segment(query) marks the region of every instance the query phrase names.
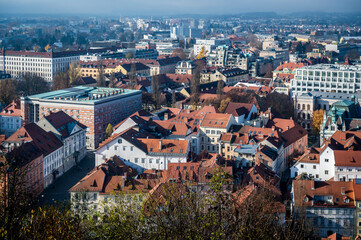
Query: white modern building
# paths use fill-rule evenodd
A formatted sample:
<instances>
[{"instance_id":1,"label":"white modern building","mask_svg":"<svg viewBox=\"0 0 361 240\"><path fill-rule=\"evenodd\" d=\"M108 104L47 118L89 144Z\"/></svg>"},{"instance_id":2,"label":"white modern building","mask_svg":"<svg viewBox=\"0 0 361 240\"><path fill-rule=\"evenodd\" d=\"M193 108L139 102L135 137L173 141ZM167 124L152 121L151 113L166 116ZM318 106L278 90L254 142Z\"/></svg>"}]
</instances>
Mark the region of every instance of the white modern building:
<instances>
[{"instance_id":1,"label":"white modern building","mask_svg":"<svg viewBox=\"0 0 361 240\"><path fill-rule=\"evenodd\" d=\"M207 52L206 56L207 55L218 46L223 45L230 45L230 40L226 38L213 38L209 39L197 39L193 49L194 53L195 57L196 56L199 54L203 47Z\"/></svg>"},{"instance_id":2,"label":"white modern building","mask_svg":"<svg viewBox=\"0 0 361 240\"><path fill-rule=\"evenodd\" d=\"M11 74L12 77L18 78L22 77L26 73L31 73L43 78L48 82L52 82L54 77L58 72L65 71L69 66L72 63L78 62L82 53L77 51L57 52L34 52L20 51L0 50L0 69L7 73Z\"/></svg>"},{"instance_id":3,"label":"white modern building","mask_svg":"<svg viewBox=\"0 0 361 240\"><path fill-rule=\"evenodd\" d=\"M114 134L100 145L96 152L95 162L96 166L102 164L105 160L114 156L118 156L128 161L130 165L142 170L146 169L165 170L167 169L168 163L172 163L187 162L188 154L190 150L190 145L188 140L162 139L138 138L133 137L141 134L134 133L135 129L130 129L118 134Z\"/></svg>"},{"instance_id":4,"label":"white modern building","mask_svg":"<svg viewBox=\"0 0 361 240\"><path fill-rule=\"evenodd\" d=\"M357 66L344 65L328 64L319 64L317 65L313 65L307 66L297 69L294 79L291 82L292 95L297 96L305 93L314 91L319 92L326 92L347 93L351 94L361 89L361 67Z\"/></svg>"}]
</instances>

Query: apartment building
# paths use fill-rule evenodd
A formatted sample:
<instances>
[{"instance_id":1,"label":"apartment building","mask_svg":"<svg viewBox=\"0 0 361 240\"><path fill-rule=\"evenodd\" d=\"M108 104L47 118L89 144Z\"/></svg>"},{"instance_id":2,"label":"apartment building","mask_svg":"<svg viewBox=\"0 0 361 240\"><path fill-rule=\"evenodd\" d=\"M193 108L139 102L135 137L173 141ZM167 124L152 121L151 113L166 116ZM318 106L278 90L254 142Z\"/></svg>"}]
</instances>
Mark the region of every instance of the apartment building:
<instances>
[{"instance_id":1,"label":"apartment building","mask_svg":"<svg viewBox=\"0 0 361 240\"><path fill-rule=\"evenodd\" d=\"M207 53L206 52L207 57L211 52L213 50L218 46L223 45L230 45L230 40L227 38L213 38L209 39L196 39L196 44L194 44L193 51L195 56L197 56L201 51L203 47Z\"/></svg>"},{"instance_id":2,"label":"apartment building","mask_svg":"<svg viewBox=\"0 0 361 240\"><path fill-rule=\"evenodd\" d=\"M19 147L13 151L10 151L6 156L7 161L11 162L15 161L18 165L16 166L24 172L24 179L23 177L24 184L21 186L17 186L19 187L28 194L33 195L31 196L36 197L44 190L43 177L43 153L33 142L28 142L23 144ZM0 163L2 160L0 157Z\"/></svg>"},{"instance_id":3,"label":"apartment building","mask_svg":"<svg viewBox=\"0 0 361 240\"><path fill-rule=\"evenodd\" d=\"M67 114L62 111L60 111L44 117L37 122L37 125L46 131L49 131L55 134L59 140L63 143L63 164L64 172L68 171L72 167L79 163L86 155L86 126L78 122L71 117Z\"/></svg>"},{"instance_id":4,"label":"apartment building","mask_svg":"<svg viewBox=\"0 0 361 240\"><path fill-rule=\"evenodd\" d=\"M34 123L29 123L22 127L13 134L3 142L3 146L8 149L12 149L20 147L25 143L33 143L42 153L43 179L44 189L48 186L54 181L56 177L60 176L64 173L63 152L63 143L56 137L54 133L45 131L36 124ZM31 154L30 152L26 154Z\"/></svg>"},{"instance_id":5,"label":"apartment building","mask_svg":"<svg viewBox=\"0 0 361 240\"><path fill-rule=\"evenodd\" d=\"M141 204L146 197L149 191L159 183L159 180L155 179L134 179L137 173L137 171L125 164L125 160L115 156L111 157L113 158L108 159L103 163L92 170L69 190L70 194L70 199L72 210L78 213L84 213L96 211L102 213L107 213L109 209L117 203L118 207L120 202L124 204L131 203L131 207L135 207L135 204Z\"/></svg>"},{"instance_id":6,"label":"apartment building","mask_svg":"<svg viewBox=\"0 0 361 240\"><path fill-rule=\"evenodd\" d=\"M10 104L3 109L0 114L0 132L8 137L16 131L22 126L22 121L23 123L21 116L20 102L19 100L15 100Z\"/></svg>"},{"instance_id":7,"label":"apartment building","mask_svg":"<svg viewBox=\"0 0 361 240\"><path fill-rule=\"evenodd\" d=\"M361 67L357 66L344 65L330 64L319 64L315 65L307 66L297 69L295 76L291 83L291 88L293 97L309 92L324 92L345 93L352 94L361 89Z\"/></svg>"},{"instance_id":8,"label":"apartment building","mask_svg":"<svg viewBox=\"0 0 361 240\"><path fill-rule=\"evenodd\" d=\"M133 166L141 172L147 169L166 170L168 166L168 163L175 162L187 162L188 154L190 150L190 145L188 140L166 139L157 139L148 133L131 128L130 128L120 133L114 134L100 145L96 152L96 165L102 164L107 159L113 156L118 156L126 160L129 165Z\"/></svg>"},{"instance_id":9,"label":"apartment building","mask_svg":"<svg viewBox=\"0 0 361 240\"><path fill-rule=\"evenodd\" d=\"M16 78L20 78L26 73L31 73L43 78L48 82L52 82L56 74L59 72L65 71L69 66L70 64L78 62L80 58L80 55L85 52L79 51L53 52L34 52L22 51L0 50L0 69L7 73L11 74L11 76Z\"/></svg>"},{"instance_id":10,"label":"apartment building","mask_svg":"<svg viewBox=\"0 0 361 240\"><path fill-rule=\"evenodd\" d=\"M220 137L222 133L228 132L228 131L232 124L235 124L235 120L231 114L210 113L206 113L200 125L200 147L201 152L205 150L210 153L219 153L219 145Z\"/></svg>"},{"instance_id":11,"label":"apartment building","mask_svg":"<svg viewBox=\"0 0 361 240\"><path fill-rule=\"evenodd\" d=\"M360 143L361 137L361 132L352 132L348 131L346 132L336 131L329 140L324 143L321 148L312 148L306 151L303 155L296 159L294 165L290 168L291 178L295 178L299 175L303 175L308 178L318 181L326 181L332 179L336 181L351 181L355 179L361 178L361 156L360 151L361 147Z\"/></svg>"},{"instance_id":12,"label":"apartment building","mask_svg":"<svg viewBox=\"0 0 361 240\"><path fill-rule=\"evenodd\" d=\"M292 199L292 210L296 216L304 215L312 225L318 230L317 233L319 237L327 237L333 233L337 233L341 235L354 238L355 236L356 221L355 214L356 210L355 191L353 182L322 181L306 180L293 180L291 195Z\"/></svg>"},{"instance_id":13,"label":"apartment building","mask_svg":"<svg viewBox=\"0 0 361 240\"><path fill-rule=\"evenodd\" d=\"M55 112L62 111L69 115L73 118L87 127L87 147L91 149L96 149L100 142L104 140L105 132L106 128L109 123L115 125L133 113L141 109L141 91L136 90L90 87L80 86L76 87L49 92L21 98L21 116L26 123L39 121L40 118L50 114L50 112Z\"/></svg>"}]
</instances>

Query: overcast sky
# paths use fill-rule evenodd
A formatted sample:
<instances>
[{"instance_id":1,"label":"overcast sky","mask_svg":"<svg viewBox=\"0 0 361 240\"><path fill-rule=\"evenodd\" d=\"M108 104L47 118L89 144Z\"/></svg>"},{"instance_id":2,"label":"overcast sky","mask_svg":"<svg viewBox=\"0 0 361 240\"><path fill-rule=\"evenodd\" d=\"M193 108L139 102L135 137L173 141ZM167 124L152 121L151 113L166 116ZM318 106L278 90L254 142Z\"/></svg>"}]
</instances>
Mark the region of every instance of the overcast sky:
<instances>
[{"instance_id":1,"label":"overcast sky","mask_svg":"<svg viewBox=\"0 0 361 240\"><path fill-rule=\"evenodd\" d=\"M231 14L247 12L256 12L260 11L267 12L288 13L306 11L341 12L361 12L361 0L0 0L0 13L19 14L85 14L108 15L116 16L123 15L161 15L168 16L174 14Z\"/></svg>"}]
</instances>

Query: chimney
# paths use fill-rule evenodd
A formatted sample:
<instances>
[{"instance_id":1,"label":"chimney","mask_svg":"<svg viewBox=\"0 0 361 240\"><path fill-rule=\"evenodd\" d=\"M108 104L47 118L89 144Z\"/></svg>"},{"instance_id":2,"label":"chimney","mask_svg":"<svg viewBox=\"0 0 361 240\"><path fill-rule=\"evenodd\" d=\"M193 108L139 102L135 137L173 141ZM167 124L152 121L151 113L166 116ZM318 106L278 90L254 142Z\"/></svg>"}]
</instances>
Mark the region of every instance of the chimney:
<instances>
[{"instance_id":1,"label":"chimney","mask_svg":"<svg viewBox=\"0 0 361 240\"><path fill-rule=\"evenodd\" d=\"M344 195L345 195L345 187L341 187L341 194Z\"/></svg>"},{"instance_id":2,"label":"chimney","mask_svg":"<svg viewBox=\"0 0 361 240\"><path fill-rule=\"evenodd\" d=\"M162 150L162 140L159 140L159 150Z\"/></svg>"}]
</instances>

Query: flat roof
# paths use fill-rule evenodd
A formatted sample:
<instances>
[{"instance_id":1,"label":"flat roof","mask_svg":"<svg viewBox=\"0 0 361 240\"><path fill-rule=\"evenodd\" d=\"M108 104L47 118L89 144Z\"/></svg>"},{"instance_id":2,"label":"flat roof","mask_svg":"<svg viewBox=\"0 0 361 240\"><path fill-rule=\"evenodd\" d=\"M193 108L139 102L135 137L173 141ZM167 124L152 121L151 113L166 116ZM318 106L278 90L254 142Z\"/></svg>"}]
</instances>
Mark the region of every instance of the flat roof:
<instances>
[{"instance_id":1,"label":"flat roof","mask_svg":"<svg viewBox=\"0 0 361 240\"><path fill-rule=\"evenodd\" d=\"M361 67L359 66L350 65L332 64L317 64L315 65L310 65L299 68L296 70L327 70L344 71L361 71Z\"/></svg>"},{"instance_id":2,"label":"flat roof","mask_svg":"<svg viewBox=\"0 0 361 240\"><path fill-rule=\"evenodd\" d=\"M109 100L113 98L125 97L134 95L141 94L141 91L137 90L125 89L113 88L99 87L95 87L77 86L75 87L53 91L34 95L25 97L22 97L22 99L43 100L64 101L74 103L74 102L85 103L89 103L93 104L98 102L102 102L104 100Z\"/></svg>"}]
</instances>

